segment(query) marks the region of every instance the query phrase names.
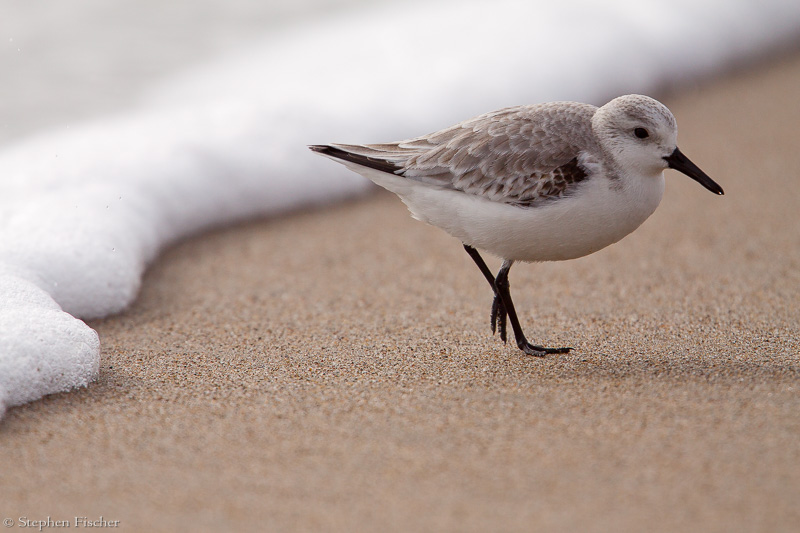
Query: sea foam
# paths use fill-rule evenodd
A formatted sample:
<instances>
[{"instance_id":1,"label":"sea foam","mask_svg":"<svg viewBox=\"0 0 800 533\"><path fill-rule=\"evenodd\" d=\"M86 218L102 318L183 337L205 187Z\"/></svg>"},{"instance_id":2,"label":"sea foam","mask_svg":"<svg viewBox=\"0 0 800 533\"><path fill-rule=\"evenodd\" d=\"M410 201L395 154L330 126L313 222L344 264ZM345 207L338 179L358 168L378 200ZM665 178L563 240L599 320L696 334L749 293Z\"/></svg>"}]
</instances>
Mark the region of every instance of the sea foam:
<instances>
[{"instance_id":1,"label":"sea foam","mask_svg":"<svg viewBox=\"0 0 800 533\"><path fill-rule=\"evenodd\" d=\"M166 244L211 227L316 203L331 202L366 190L366 182L308 152L307 143L377 141L411 137L501 106L552 100L580 100L600 104L617 94L652 91L683 84L797 42L800 31L800 3L777 0L758 2L665 0L649 2L617 0L600 4L587 0L536 3L502 0L491 2L405 2L345 13L281 31L247 50L177 76L155 88L141 107L119 115L40 135L0 150L0 410L91 382L98 374L101 347L96 333L81 320L122 312L136 297L144 270Z\"/></svg>"}]
</instances>

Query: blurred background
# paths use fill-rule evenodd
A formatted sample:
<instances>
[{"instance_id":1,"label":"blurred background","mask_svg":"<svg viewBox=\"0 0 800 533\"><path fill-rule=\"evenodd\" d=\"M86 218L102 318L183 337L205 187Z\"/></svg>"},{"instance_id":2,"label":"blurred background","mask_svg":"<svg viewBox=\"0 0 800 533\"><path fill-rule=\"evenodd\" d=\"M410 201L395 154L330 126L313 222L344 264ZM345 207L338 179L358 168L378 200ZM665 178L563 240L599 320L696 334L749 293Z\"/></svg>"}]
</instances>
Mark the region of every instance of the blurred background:
<instances>
[{"instance_id":1,"label":"blurred background","mask_svg":"<svg viewBox=\"0 0 800 533\"><path fill-rule=\"evenodd\" d=\"M159 2L152 0L98 0L44 1L4 0L0 22L0 145L47 127L133 106L148 89L171 74L248 47L281 30L380 4L398 4L389 0L296 0L292 2L248 0L207 0ZM714 2L677 2L672 10L664 1L647 4L620 0L599 6L583 1L537 4L534 11L512 8L525 16L536 15L528 35L480 33L479 20L458 21L466 39L487 40L487 49L497 45L498 34L512 48L509 58L493 55L500 65L486 65L486 58L477 58L482 71L513 72L531 68L531 79L521 75L514 83L537 81L537 88L527 101L542 99L580 99L586 94L616 95L620 90L652 90L655 79L659 88L695 83L698 73L716 72L734 57L749 59L764 52L765 25L774 26L774 34L785 36L787 27L797 26L797 10L779 0L763 3L763 11L772 13L752 23L755 2ZM422 65L424 74L442 75L421 89L409 78L400 78L417 102L436 91L448 74L457 79L460 42L434 43L429 50L422 46L415 49L414 29L400 37L389 19L386 24L370 35L379 37L376 49L359 50L360 59L374 59L377 74L387 70L380 56L399 42L410 46L401 56L434 60L426 52L445 53L441 66ZM556 54L596 67L597 73L547 64L548 56ZM542 55L508 67L527 43L547 43ZM482 92L462 83L463 91L449 91L452 109L460 98L469 100ZM553 21L579 30L579 39L573 34L551 36ZM483 103L452 114L454 120L485 110ZM519 102L519 93L495 99L502 105ZM436 33L423 28L428 21L411 19L422 27L417 34L429 38ZM495 96L509 90L502 81L487 90ZM597 91L584 88L596 82L598 72L606 74ZM464 4L454 4L448 13L456 17ZM489 21L496 4L485 3ZM679 57L692 57L685 67L680 64ZM596 19L607 23L597 28L591 25ZM613 58L603 57L604 49L612 51ZM388 89L378 81L378 90ZM477 84L491 85L479 78ZM543 76L536 78L536 67Z\"/></svg>"},{"instance_id":2,"label":"blurred background","mask_svg":"<svg viewBox=\"0 0 800 533\"><path fill-rule=\"evenodd\" d=\"M203 63L211 58L237 49L262 38L272 30L312 18L322 18L341 8L367 4L366 0L229 0L179 0L164 2L153 0L71 0L67 2L48 0L33 2L25 0L3 0L0 26L0 145L47 127L132 106L149 86L177 70Z\"/></svg>"},{"instance_id":3,"label":"blurred background","mask_svg":"<svg viewBox=\"0 0 800 533\"><path fill-rule=\"evenodd\" d=\"M413 136L507 103L605 97L636 89L661 97L668 88L682 89L667 101L681 124L681 148L726 188L718 199L684 176L670 175L667 196L653 218L623 243L581 260L514 270L527 331L577 350L564 358L530 362L488 334L488 288L461 248L441 231L412 221L399 200L383 197L204 235L174 247L151 269L137 304L116 318L90 322L102 339L103 359L81 348L85 368L100 360L100 379L89 387L10 410L2 422L0 503L35 518L99 514L140 531L155 530L246 530L267 522L279 530L356 530L794 531L798 522L798 264L797 181L798 59L748 64L800 43L800 4L797 0L507 1L440 1L277 0L3 0L0 12L0 149L37 132L64 126L87 143L66 144L57 162L33 148L19 159L0 155L0 251L23 248L25 232L3 232L3 210L19 197L70 185L116 164L120 144L128 146L125 201L108 205L102 192L86 197L84 242L116 243L102 254L63 254L74 263L48 255L36 265L91 306L123 305L100 289L125 285L135 294L139 277L113 278L152 258L143 251L170 243L181 233L163 227L205 228L237 213L258 213L260 174L298 184L303 195L329 183L338 166L310 154L307 143L395 138L389 128ZM38 339L56 324L43 365L1 372L19 399L26 377L41 395L76 386L58 369L67 342L82 343L75 323L54 323L47 307L33 328ZM25 218L48 253L79 233L33 197ZM210 98L187 104L189 120L177 113L157 122L136 107L179 104L206 88ZM251 60L174 80L174 73L251 50ZM130 123L82 129L81 121L130 110ZM187 148L175 164L151 156L162 141ZM263 40L296 25L299 37L264 53ZM0 326L0 359L27 350L25 331L5 345ZM404 12L380 11L367 25L357 13L393 4ZM713 83L708 77L744 64L753 68ZM27 324L29 307L25 301L7 322ZM119 268L119 241L132 250L128 269ZM508 31L509 11L521 13L515 31ZM217 114L209 103L218 95L223 97ZM74 153L73 174L62 169ZM456 38L439 27L448 20Z\"/></svg>"}]
</instances>

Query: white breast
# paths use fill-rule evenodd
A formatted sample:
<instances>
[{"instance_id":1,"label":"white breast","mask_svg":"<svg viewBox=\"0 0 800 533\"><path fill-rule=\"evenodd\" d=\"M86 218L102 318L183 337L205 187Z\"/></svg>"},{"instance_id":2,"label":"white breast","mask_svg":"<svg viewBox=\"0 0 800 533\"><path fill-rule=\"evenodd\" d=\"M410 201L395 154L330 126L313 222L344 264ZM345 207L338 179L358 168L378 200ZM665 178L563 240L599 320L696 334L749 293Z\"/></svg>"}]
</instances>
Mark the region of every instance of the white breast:
<instances>
[{"instance_id":1,"label":"white breast","mask_svg":"<svg viewBox=\"0 0 800 533\"><path fill-rule=\"evenodd\" d=\"M597 176L580 183L572 196L559 198L535 207L520 207L449 189L433 187L428 184L355 165L347 164L350 168L398 195L409 208L414 218L438 226L465 243L505 259L530 262L564 260L588 255L618 241L641 225L655 210L663 196L664 186L663 172L653 177L627 176L613 179Z\"/></svg>"}]
</instances>

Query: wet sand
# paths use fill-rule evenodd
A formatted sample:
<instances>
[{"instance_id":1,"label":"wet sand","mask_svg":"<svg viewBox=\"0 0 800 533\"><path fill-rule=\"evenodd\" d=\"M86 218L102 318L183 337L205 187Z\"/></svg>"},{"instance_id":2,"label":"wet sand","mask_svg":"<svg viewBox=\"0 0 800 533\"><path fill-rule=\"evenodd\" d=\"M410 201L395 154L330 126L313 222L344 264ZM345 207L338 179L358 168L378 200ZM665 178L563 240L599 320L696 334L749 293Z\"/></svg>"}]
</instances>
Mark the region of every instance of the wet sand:
<instances>
[{"instance_id":1,"label":"wet sand","mask_svg":"<svg viewBox=\"0 0 800 533\"><path fill-rule=\"evenodd\" d=\"M726 196L716 197L683 175L669 171L663 205L635 234L593 256L561 264L516 265L510 275L518 311L529 338L541 343L575 347L570 354L537 359L524 356L489 333L490 290L458 242L437 229L412 220L398 199L383 192L344 205L225 229L191 239L168 250L148 271L138 302L125 314L89 324L101 334L103 356L100 380L88 388L10 409L0 426L0 508L5 517L118 520L126 530L399 531L796 531L800 518L800 163L798 148L800 55L665 98L679 120L681 149L725 187Z\"/></svg>"}]
</instances>

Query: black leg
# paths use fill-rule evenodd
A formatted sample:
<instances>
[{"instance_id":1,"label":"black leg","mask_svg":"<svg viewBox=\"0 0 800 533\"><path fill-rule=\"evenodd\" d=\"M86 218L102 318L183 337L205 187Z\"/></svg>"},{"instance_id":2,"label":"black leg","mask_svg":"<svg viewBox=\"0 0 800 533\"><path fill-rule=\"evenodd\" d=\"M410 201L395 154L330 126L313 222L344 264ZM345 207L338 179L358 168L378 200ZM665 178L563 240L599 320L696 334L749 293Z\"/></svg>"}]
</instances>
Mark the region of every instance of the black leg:
<instances>
[{"instance_id":1,"label":"black leg","mask_svg":"<svg viewBox=\"0 0 800 533\"><path fill-rule=\"evenodd\" d=\"M484 261L476 249L466 244L462 243L464 248L479 268L482 273L494 291L495 288L495 279L493 274Z\"/></svg>"},{"instance_id":2,"label":"black leg","mask_svg":"<svg viewBox=\"0 0 800 533\"><path fill-rule=\"evenodd\" d=\"M566 353L570 351L570 347L556 348L548 348L530 344L525 337L517 316L510 293L510 285L508 281L508 274L514 261L505 260L497 276L493 279L490 271L477 251L464 243L464 248L473 259L495 292L495 300L500 299L497 315L502 314L501 336L505 334L505 315L507 314L512 326L518 347L526 354L541 357L547 354ZM493 304L493 319L495 315L495 304ZM503 310L499 309L501 305Z\"/></svg>"},{"instance_id":3,"label":"black leg","mask_svg":"<svg viewBox=\"0 0 800 533\"><path fill-rule=\"evenodd\" d=\"M527 354L541 357L547 354L565 353L569 352L571 348L567 347L557 348L548 348L530 344L525 337L517 316L510 293L510 285L508 279L508 275L513 262L506 259L503 263L495 281L495 287L502 300L512 326L515 336L516 343L521 350Z\"/></svg>"},{"instance_id":4,"label":"black leg","mask_svg":"<svg viewBox=\"0 0 800 533\"><path fill-rule=\"evenodd\" d=\"M507 329L506 324L507 313L499 294L495 293L492 305L491 316L491 325L492 333L495 333L497 327L501 339L504 343L507 342Z\"/></svg>"},{"instance_id":5,"label":"black leg","mask_svg":"<svg viewBox=\"0 0 800 533\"><path fill-rule=\"evenodd\" d=\"M463 243L464 248L479 268L492 288L495 295L494 298L491 311L491 324L492 334L496 333L498 325L502 342L506 342L506 311L495 285L495 280L494 276L476 249Z\"/></svg>"}]
</instances>

